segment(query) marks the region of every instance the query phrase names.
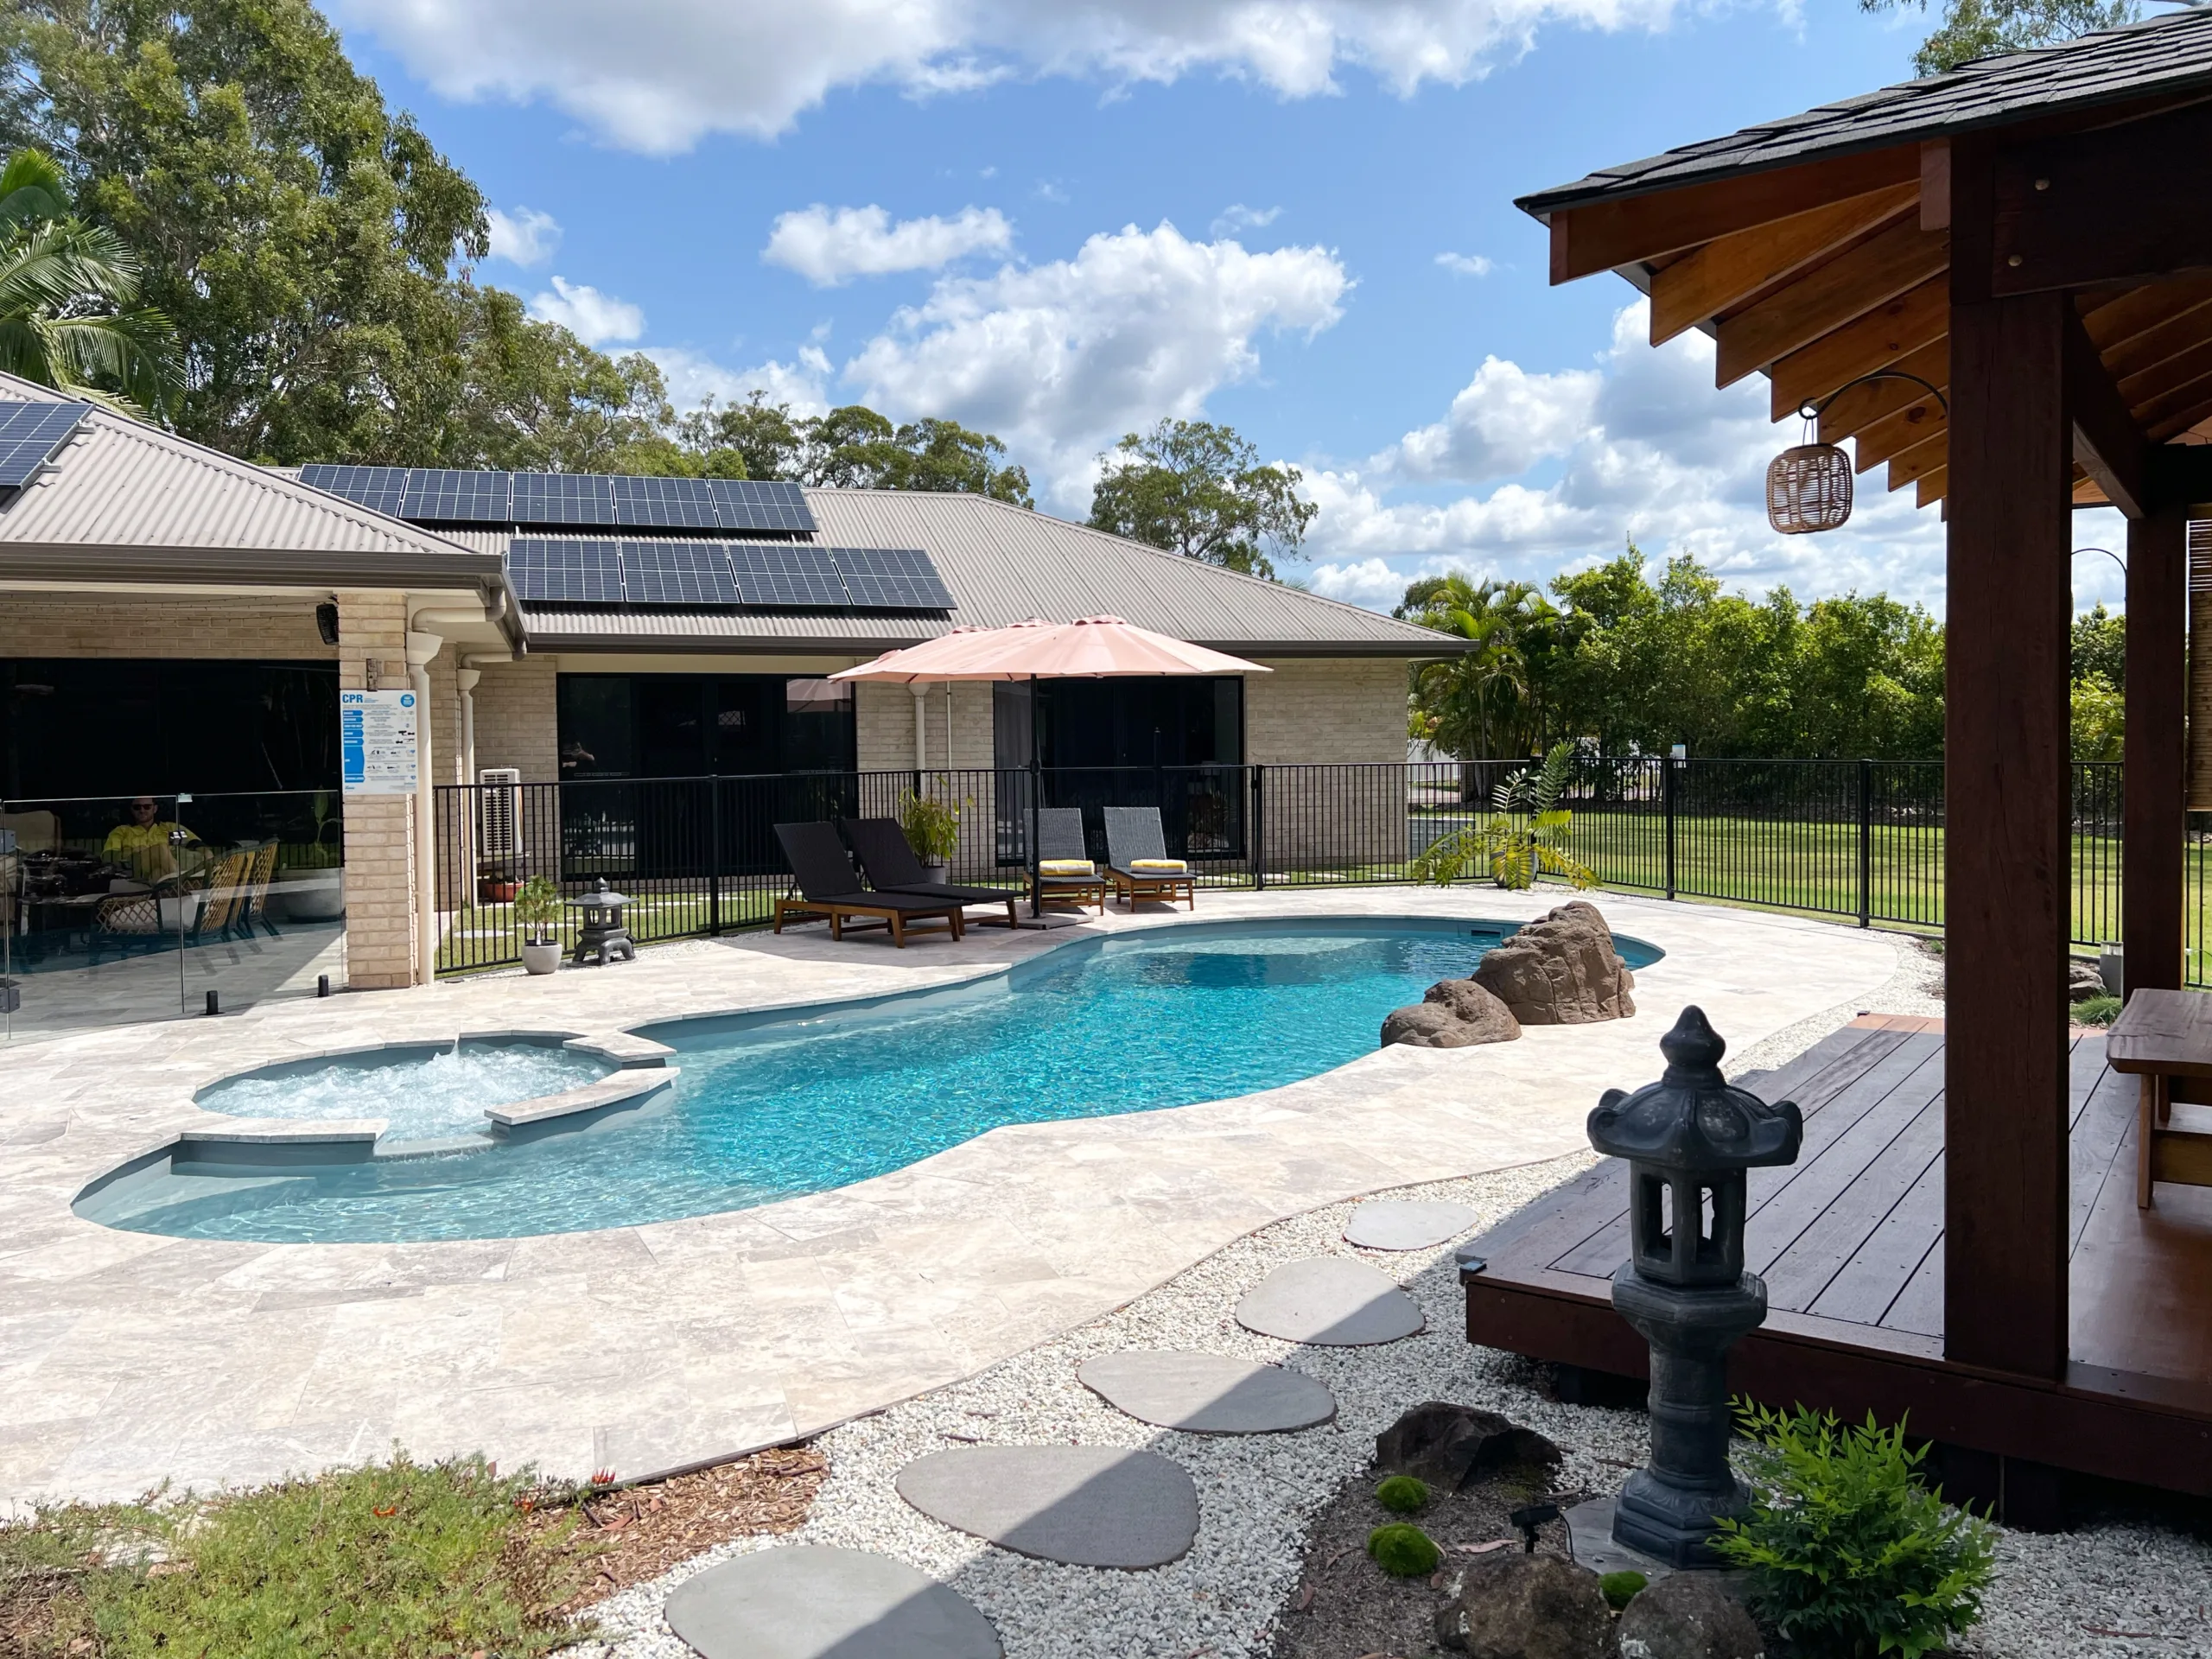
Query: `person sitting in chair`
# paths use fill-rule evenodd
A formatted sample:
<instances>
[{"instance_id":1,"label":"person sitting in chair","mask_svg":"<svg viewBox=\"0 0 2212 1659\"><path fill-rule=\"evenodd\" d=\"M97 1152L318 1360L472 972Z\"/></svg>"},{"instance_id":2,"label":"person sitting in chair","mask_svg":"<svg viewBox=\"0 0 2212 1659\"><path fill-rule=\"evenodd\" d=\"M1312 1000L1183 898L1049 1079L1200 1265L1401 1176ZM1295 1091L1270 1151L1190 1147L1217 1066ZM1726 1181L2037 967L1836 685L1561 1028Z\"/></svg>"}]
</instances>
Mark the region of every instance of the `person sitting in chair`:
<instances>
[{"instance_id":1,"label":"person sitting in chair","mask_svg":"<svg viewBox=\"0 0 2212 1659\"><path fill-rule=\"evenodd\" d=\"M199 838L176 821L159 819L157 802L151 797L138 797L130 803L129 821L112 829L103 843L103 856L111 862L129 868L140 880L150 882L177 873L176 846L197 842Z\"/></svg>"}]
</instances>

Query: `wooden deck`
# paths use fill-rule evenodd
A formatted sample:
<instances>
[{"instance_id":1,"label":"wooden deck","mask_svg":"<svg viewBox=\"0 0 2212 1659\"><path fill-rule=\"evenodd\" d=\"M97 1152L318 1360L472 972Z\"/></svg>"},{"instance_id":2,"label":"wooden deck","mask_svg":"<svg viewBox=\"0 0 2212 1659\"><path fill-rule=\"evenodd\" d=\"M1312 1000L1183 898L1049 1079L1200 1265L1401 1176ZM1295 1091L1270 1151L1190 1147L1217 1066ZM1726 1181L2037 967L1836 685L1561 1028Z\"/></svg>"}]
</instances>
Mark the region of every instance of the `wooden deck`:
<instances>
[{"instance_id":1,"label":"wooden deck","mask_svg":"<svg viewBox=\"0 0 2212 1659\"><path fill-rule=\"evenodd\" d=\"M1874 1018L1834 1033L1785 1069L1749 1081L1766 1098L1795 1098L1805 1113L1804 1151L1794 1166L1751 1171L1748 1264L1769 1286L1770 1320L1732 1356L1732 1385L1753 1398L1909 1421L1914 1432L1966 1450L2202 1495L2212 1494L2212 1189L2160 1185L2153 1209L2139 1211L2133 1196L2137 1080L2107 1069L2102 1035L2077 1035L2071 1050L2070 1362L2063 1382L2049 1383L1957 1365L1943 1359L1944 1039L1938 1022ZM1500 1224L1476 1247L1484 1264L1464 1273L1471 1340L1604 1373L1644 1375L1643 1347L1610 1307L1610 1274L1627 1255L1625 1166L1611 1160Z\"/></svg>"}]
</instances>

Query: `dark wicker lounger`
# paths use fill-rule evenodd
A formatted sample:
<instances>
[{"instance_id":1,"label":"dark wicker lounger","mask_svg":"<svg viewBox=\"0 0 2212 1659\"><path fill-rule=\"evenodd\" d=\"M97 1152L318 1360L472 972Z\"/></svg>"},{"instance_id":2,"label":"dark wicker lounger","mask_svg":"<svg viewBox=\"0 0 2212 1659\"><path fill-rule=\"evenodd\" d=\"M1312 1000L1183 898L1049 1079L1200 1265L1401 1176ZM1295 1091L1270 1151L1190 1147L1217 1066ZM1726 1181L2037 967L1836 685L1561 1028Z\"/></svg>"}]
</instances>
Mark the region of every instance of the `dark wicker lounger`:
<instances>
[{"instance_id":1,"label":"dark wicker lounger","mask_svg":"<svg viewBox=\"0 0 2212 1659\"><path fill-rule=\"evenodd\" d=\"M1185 898L1195 911L1195 875L1187 869L1180 872L1133 870L1132 861L1166 859L1161 819L1157 807L1106 807L1102 810L1109 852L1108 872L1120 897L1132 907L1139 899L1163 899L1171 905L1178 896Z\"/></svg>"},{"instance_id":2,"label":"dark wicker lounger","mask_svg":"<svg viewBox=\"0 0 2212 1659\"><path fill-rule=\"evenodd\" d=\"M1018 927L1019 892L931 881L899 823L892 818L847 819L842 823L845 836L873 890L880 893L899 893L947 901L957 905L1006 906L1006 926Z\"/></svg>"},{"instance_id":3,"label":"dark wicker lounger","mask_svg":"<svg viewBox=\"0 0 2212 1659\"><path fill-rule=\"evenodd\" d=\"M1036 813L1039 861L1089 859L1080 808L1046 808ZM1071 902L1079 906L1094 899L1103 917L1109 882L1104 875L1096 874L1085 876L1039 875L1036 880L1039 903Z\"/></svg>"},{"instance_id":4,"label":"dark wicker lounger","mask_svg":"<svg viewBox=\"0 0 2212 1659\"><path fill-rule=\"evenodd\" d=\"M848 854L830 823L777 823L775 830L794 876L799 897L782 896L774 902L773 931L779 933L787 916L827 915L833 939L841 939L846 918L863 917L887 927L896 944L903 948L910 925L924 918L939 918L957 940L963 935L960 905L919 895L861 891Z\"/></svg>"}]
</instances>

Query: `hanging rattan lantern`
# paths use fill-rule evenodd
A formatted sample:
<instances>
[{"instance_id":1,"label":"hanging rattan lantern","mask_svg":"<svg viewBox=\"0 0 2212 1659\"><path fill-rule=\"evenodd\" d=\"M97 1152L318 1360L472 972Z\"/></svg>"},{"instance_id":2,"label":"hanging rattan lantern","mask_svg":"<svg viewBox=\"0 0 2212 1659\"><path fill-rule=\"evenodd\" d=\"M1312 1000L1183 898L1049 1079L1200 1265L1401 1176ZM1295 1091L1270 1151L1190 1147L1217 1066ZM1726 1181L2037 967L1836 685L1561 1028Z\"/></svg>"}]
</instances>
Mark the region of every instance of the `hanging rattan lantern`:
<instances>
[{"instance_id":1,"label":"hanging rattan lantern","mask_svg":"<svg viewBox=\"0 0 2212 1659\"><path fill-rule=\"evenodd\" d=\"M1766 475L1767 512L1772 529L1783 535L1815 533L1840 528L1851 517L1853 499L1853 468L1848 456L1836 445L1813 442L1786 449L1770 462Z\"/></svg>"}]
</instances>

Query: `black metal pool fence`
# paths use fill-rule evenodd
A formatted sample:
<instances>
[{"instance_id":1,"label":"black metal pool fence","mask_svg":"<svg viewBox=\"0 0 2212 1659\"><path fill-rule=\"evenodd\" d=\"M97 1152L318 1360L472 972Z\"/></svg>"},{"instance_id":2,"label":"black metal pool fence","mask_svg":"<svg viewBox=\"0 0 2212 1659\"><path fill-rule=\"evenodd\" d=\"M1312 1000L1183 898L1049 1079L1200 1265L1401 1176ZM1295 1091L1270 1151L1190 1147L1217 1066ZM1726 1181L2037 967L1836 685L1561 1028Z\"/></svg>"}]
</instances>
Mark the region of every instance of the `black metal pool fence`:
<instances>
[{"instance_id":1,"label":"black metal pool fence","mask_svg":"<svg viewBox=\"0 0 2212 1659\"><path fill-rule=\"evenodd\" d=\"M640 942L709 935L766 924L789 880L772 827L780 821L899 815L903 799L916 792L959 812L950 880L1019 887L1027 865L1029 805L1082 807L1093 855L1104 857L1100 807L1157 805L1171 853L1191 861L1202 887L1251 889L1406 883L1413 861L1440 836L1490 817L1491 791L1528 762L1475 762L852 772L445 786L435 791L442 971L460 971L517 962L524 933L512 903L521 882L544 874L570 899L604 880L631 898L630 930ZM1942 762L1637 758L1588 758L1578 765L1565 802L1574 812L1567 847L1608 888L1773 908L1935 931L1943 925ZM2073 939L2088 946L2119 938L2122 768L2114 762L2073 766ZM2192 823L2187 891L2190 982L2205 982L2199 945L2205 883L2202 833ZM573 939L573 911L558 927Z\"/></svg>"}]
</instances>

